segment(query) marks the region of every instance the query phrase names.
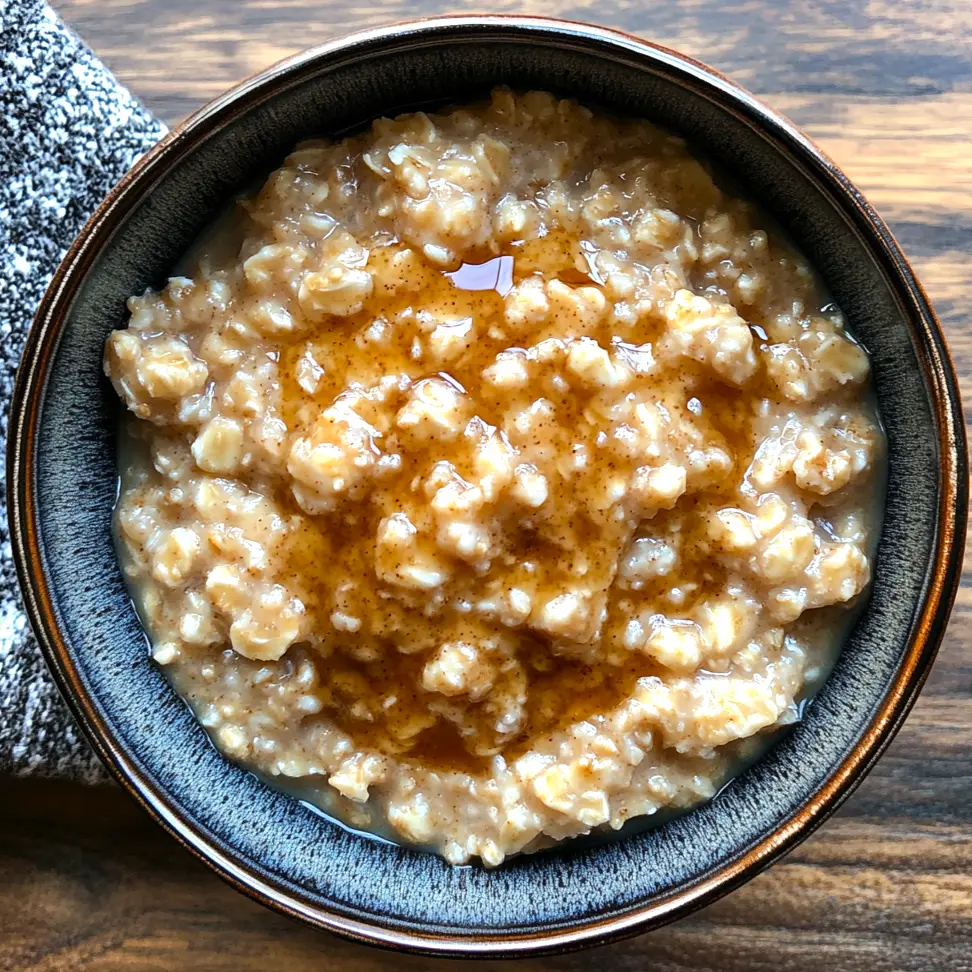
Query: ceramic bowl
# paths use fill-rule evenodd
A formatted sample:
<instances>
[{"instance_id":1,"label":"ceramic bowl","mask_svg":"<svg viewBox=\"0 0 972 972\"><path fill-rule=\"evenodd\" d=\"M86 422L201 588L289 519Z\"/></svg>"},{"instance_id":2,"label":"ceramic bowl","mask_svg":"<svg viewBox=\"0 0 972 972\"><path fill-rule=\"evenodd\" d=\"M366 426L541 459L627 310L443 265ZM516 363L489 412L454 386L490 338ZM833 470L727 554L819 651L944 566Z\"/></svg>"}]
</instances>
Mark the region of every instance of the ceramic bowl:
<instances>
[{"instance_id":1,"label":"ceramic bowl","mask_svg":"<svg viewBox=\"0 0 972 972\"><path fill-rule=\"evenodd\" d=\"M295 56L259 74L196 113L138 163L90 220L57 273L29 335L14 397L8 455L12 538L29 615L61 689L102 759L160 823L234 885L270 907L360 941L433 954L508 955L567 949L644 931L683 915L740 885L808 835L852 791L898 729L925 679L942 635L955 591L965 535L968 471L960 399L940 328L909 266L886 227L839 169L790 124L731 82L695 61L620 33L562 21L464 16L369 31ZM568 843L553 851L515 858L498 870L450 867L439 857L355 836L221 758L150 659L112 548L109 517L116 494L117 399L101 372L102 347L109 330L124 325L126 297L163 282L173 264L226 200L275 167L301 137L344 132L381 114L482 96L497 84L550 90L624 115L645 117L683 135L780 221L817 268L870 353L890 450L887 504L870 603L803 721L713 802L655 829L599 846Z\"/></svg>"}]
</instances>

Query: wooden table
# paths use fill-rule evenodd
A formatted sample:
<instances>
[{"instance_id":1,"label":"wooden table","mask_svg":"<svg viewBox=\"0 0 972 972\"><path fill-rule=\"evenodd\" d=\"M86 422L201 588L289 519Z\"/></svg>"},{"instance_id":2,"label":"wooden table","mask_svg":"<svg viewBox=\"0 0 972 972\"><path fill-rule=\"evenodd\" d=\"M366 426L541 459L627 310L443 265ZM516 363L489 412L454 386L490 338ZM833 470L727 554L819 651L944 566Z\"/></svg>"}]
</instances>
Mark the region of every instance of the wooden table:
<instances>
[{"instance_id":1,"label":"wooden table","mask_svg":"<svg viewBox=\"0 0 972 972\"><path fill-rule=\"evenodd\" d=\"M972 4L965 0L620 0L616 4L581 0L566 7L539 0L498 0L489 9L594 19L678 48L732 75L796 121L838 161L890 222L928 289L945 326L969 403L972 399L972 331L967 290L972 279ZM524 962L520 968L535 970L609 969L833 972L972 970L972 582L967 570L949 634L923 696L888 754L837 817L789 857L750 884L695 916L648 936L592 953ZM395 956L349 944L291 923L237 895L173 843L120 791L50 783L0 783L0 969L185 970L440 970L451 963ZM456 9L431 0L386 0L358 7L323 0L57 0L54 5L130 88L170 124L246 75L291 52L362 26Z\"/></svg>"}]
</instances>

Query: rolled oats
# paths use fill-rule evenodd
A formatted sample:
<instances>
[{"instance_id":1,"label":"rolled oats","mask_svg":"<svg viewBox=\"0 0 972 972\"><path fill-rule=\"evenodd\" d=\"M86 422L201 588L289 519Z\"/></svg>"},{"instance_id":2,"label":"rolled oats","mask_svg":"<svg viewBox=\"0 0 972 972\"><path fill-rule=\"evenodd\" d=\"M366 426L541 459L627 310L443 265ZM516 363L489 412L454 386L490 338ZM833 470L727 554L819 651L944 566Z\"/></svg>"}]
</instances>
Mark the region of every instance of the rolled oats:
<instances>
[{"instance_id":1,"label":"rolled oats","mask_svg":"<svg viewBox=\"0 0 972 972\"><path fill-rule=\"evenodd\" d=\"M761 227L753 207L725 195L681 141L646 123L614 120L545 94L497 90L488 104L443 114L381 119L361 136L302 144L199 253L190 274L130 300L130 325L108 339L104 367L134 418L116 518L118 546L158 661L227 756L293 787L344 819L435 848L456 864L475 856L494 866L510 854L710 798L731 770L739 741L797 718L808 672L823 671L840 621L820 608L852 602L869 582L883 437L868 392L868 360L798 254Z\"/></svg>"}]
</instances>

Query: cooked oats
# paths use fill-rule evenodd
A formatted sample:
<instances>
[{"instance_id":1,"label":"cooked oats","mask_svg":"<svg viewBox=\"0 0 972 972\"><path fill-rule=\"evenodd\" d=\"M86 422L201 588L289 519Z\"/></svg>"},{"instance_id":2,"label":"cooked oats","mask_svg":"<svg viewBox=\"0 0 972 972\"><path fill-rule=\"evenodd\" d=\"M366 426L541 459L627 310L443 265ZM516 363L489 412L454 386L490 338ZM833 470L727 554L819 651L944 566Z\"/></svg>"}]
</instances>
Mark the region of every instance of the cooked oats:
<instances>
[{"instance_id":1,"label":"cooked oats","mask_svg":"<svg viewBox=\"0 0 972 972\"><path fill-rule=\"evenodd\" d=\"M869 362L806 264L747 204L723 193L681 140L643 122L619 121L545 94L496 90L485 106L381 120L351 139L304 142L201 248L189 273L129 301L131 319L107 341L104 367L134 418L115 523L122 560L158 661L225 755L271 779L286 780L343 821L434 848L455 864L476 857L493 866L511 854L710 798L732 770L739 742L796 719L806 688L824 672L841 615L818 609L853 603L869 582L884 441L869 393Z\"/></svg>"}]
</instances>

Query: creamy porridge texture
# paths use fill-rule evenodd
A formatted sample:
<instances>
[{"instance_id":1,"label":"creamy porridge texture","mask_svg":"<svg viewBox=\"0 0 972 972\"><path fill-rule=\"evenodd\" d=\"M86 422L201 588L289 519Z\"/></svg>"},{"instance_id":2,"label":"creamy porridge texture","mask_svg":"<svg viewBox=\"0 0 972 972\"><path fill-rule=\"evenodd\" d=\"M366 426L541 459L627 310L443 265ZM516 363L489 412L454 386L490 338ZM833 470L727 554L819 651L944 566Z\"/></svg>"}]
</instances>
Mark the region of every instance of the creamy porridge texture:
<instances>
[{"instance_id":1,"label":"creamy porridge texture","mask_svg":"<svg viewBox=\"0 0 972 972\"><path fill-rule=\"evenodd\" d=\"M867 394L869 362L799 256L763 228L751 206L725 195L680 140L646 123L615 120L545 94L497 90L485 106L378 121L355 138L303 143L205 247L189 274L130 301L131 319L106 343L106 371L134 417L115 522L122 558L157 659L225 754L269 778L293 780L348 823L438 849L449 861L498 864L509 854L712 797L730 769L732 743L796 719L802 691L826 663L813 620L854 599L869 582L882 436Z\"/></svg>"}]
</instances>

